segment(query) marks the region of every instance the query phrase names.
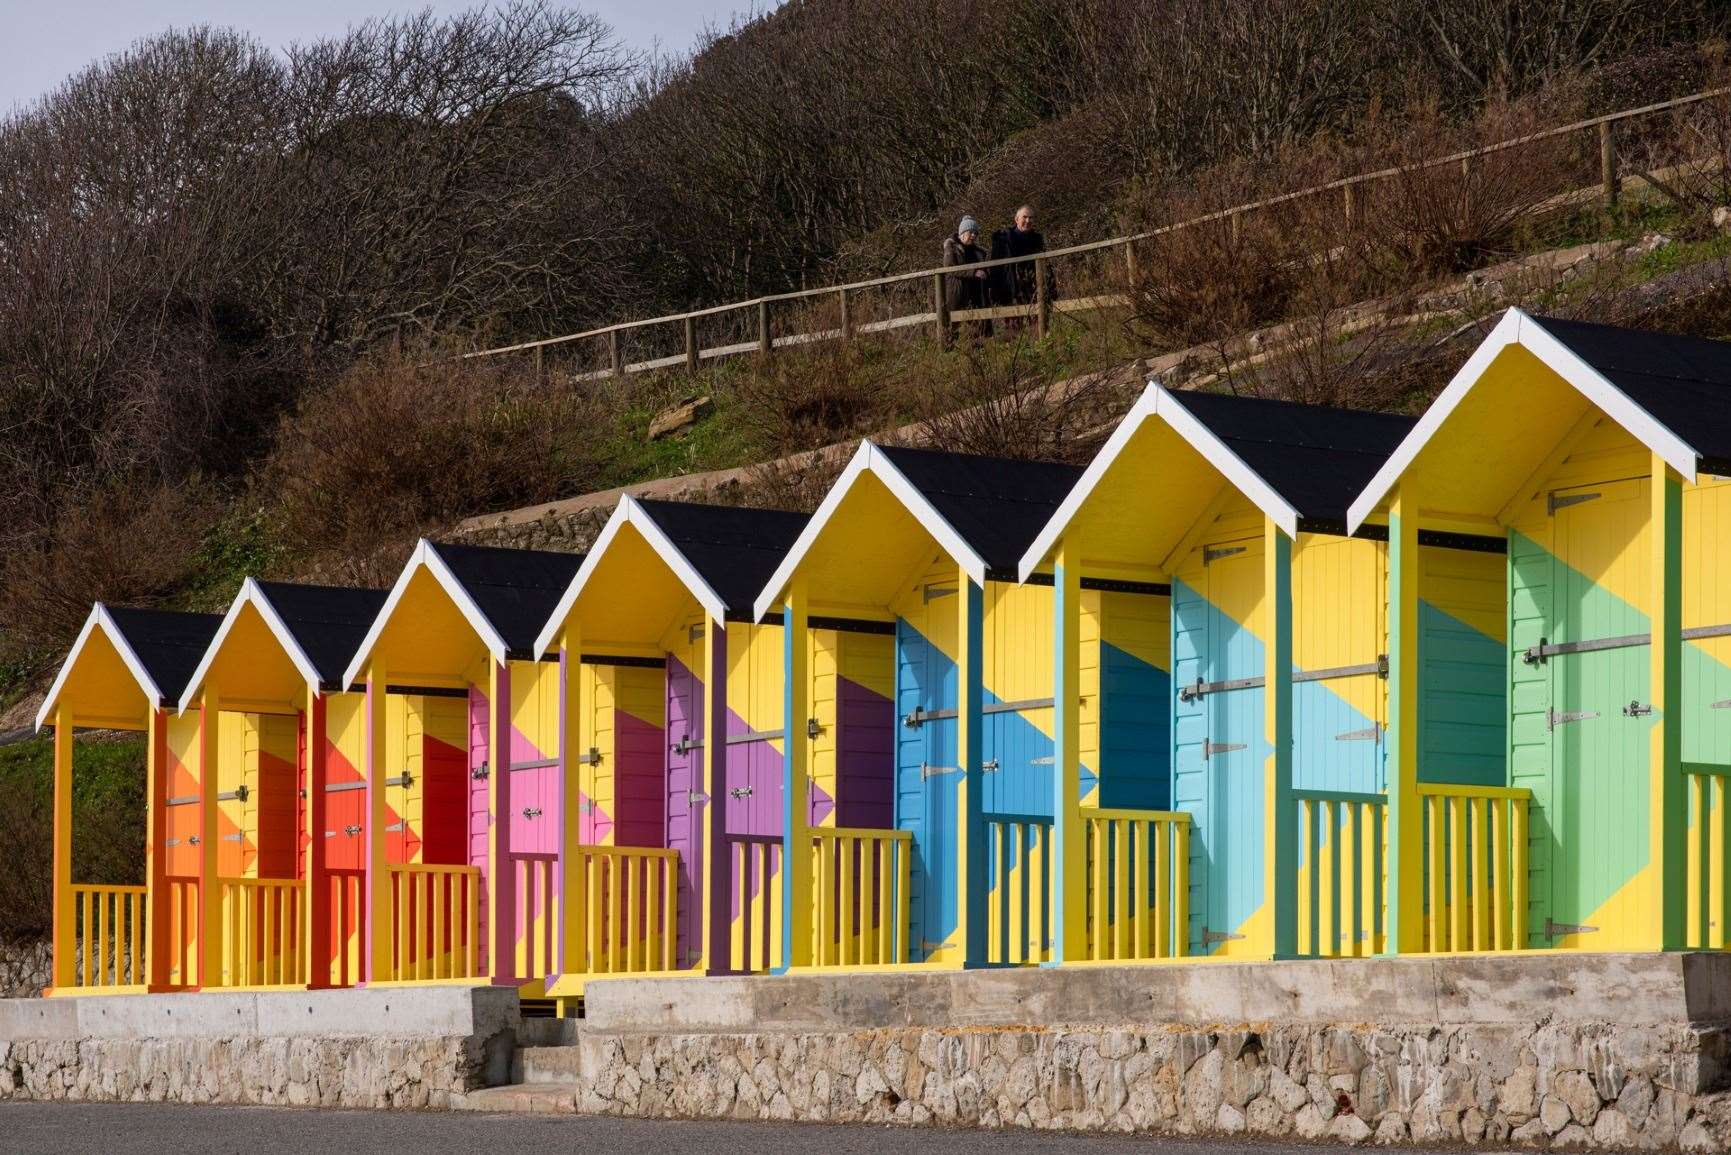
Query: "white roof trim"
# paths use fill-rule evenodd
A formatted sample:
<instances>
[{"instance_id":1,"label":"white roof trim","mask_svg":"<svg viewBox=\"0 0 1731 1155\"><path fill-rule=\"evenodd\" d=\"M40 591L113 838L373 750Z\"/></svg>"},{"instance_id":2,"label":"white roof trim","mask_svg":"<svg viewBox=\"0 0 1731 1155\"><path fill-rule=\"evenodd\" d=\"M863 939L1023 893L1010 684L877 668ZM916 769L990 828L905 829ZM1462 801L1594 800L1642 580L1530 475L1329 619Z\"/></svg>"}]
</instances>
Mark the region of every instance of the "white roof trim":
<instances>
[{"instance_id":1,"label":"white roof trim","mask_svg":"<svg viewBox=\"0 0 1731 1155\"><path fill-rule=\"evenodd\" d=\"M1680 473L1691 478L1698 468L1699 453L1560 341L1536 319L1511 306L1349 508L1348 532L1355 531L1380 506L1414 460L1501 353L1510 345L1521 345Z\"/></svg>"},{"instance_id":2,"label":"white roof trim","mask_svg":"<svg viewBox=\"0 0 1731 1155\"><path fill-rule=\"evenodd\" d=\"M342 686L351 686L358 680L374 647L418 570L425 567L445 591L495 660L501 662L506 661L507 649L505 641L440 555L435 544L424 538L419 541L343 676Z\"/></svg>"},{"instance_id":3,"label":"white roof trim","mask_svg":"<svg viewBox=\"0 0 1731 1155\"><path fill-rule=\"evenodd\" d=\"M1298 514L1295 508L1264 479L1186 408L1178 397L1156 382L1155 412L1248 498L1290 538L1296 538L1298 531Z\"/></svg>"},{"instance_id":4,"label":"white roof trim","mask_svg":"<svg viewBox=\"0 0 1731 1155\"><path fill-rule=\"evenodd\" d=\"M1132 407L1120 421L1107 441L1091 460L1080 478L1019 561L1018 580L1025 582L1056 547L1065 531L1097 488L1144 421L1155 415L1158 387L1151 377L1144 390Z\"/></svg>"},{"instance_id":5,"label":"white roof trim","mask_svg":"<svg viewBox=\"0 0 1731 1155\"><path fill-rule=\"evenodd\" d=\"M238 621L242 611L248 603L255 607L268 628L281 645L310 690L317 692L322 683L314 665L255 579L249 576L229 608L218 630L188 682L178 705L178 712L183 715L195 697L230 631Z\"/></svg>"},{"instance_id":6,"label":"white roof trim","mask_svg":"<svg viewBox=\"0 0 1731 1155\"><path fill-rule=\"evenodd\" d=\"M864 440L753 604L754 619L761 621L773 606L857 480L868 471L880 479L903 506L956 562L966 570L972 580L983 587L986 581L986 562L929 502L878 446Z\"/></svg>"},{"instance_id":7,"label":"white roof trim","mask_svg":"<svg viewBox=\"0 0 1731 1155\"><path fill-rule=\"evenodd\" d=\"M38 731L47 723L73 667L92 634L99 628L107 635L153 708L162 706L163 695L104 605L97 601L92 609L45 697L35 719L35 727Z\"/></svg>"},{"instance_id":8,"label":"white roof trim","mask_svg":"<svg viewBox=\"0 0 1731 1155\"><path fill-rule=\"evenodd\" d=\"M725 619L727 608L721 597L702 577L679 548L670 540L649 511L633 496L626 494L621 497L614 511L569 584L535 643L536 654L546 654L554 648L565 621L588 582L598 568L608 547L627 523L634 526L658 557L666 564L712 619L719 621Z\"/></svg>"}]
</instances>

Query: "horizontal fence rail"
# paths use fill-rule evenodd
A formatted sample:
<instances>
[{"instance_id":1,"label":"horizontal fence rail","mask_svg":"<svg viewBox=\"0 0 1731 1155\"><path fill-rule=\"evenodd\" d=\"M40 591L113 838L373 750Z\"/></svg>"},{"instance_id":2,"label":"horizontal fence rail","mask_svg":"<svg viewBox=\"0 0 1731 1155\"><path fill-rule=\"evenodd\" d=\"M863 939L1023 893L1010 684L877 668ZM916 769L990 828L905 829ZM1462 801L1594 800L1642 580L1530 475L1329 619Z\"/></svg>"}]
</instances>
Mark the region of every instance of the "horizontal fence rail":
<instances>
[{"instance_id":1,"label":"horizontal fence rail","mask_svg":"<svg viewBox=\"0 0 1731 1155\"><path fill-rule=\"evenodd\" d=\"M75 976L79 988L110 989L144 985L144 947L147 940L145 887L124 885L74 885L70 888L75 906L76 936L81 952Z\"/></svg>"},{"instance_id":2,"label":"horizontal fence rail","mask_svg":"<svg viewBox=\"0 0 1731 1155\"><path fill-rule=\"evenodd\" d=\"M220 877L216 881L219 896L221 977L218 984L225 987L303 986L303 885L299 880Z\"/></svg>"},{"instance_id":3,"label":"horizontal fence rail","mask_svg":"<svg viewBox=\"0 0 1731 1155\"><path fill-rule=\"evenodd\" d=\"M1082 807L1080 813L1086 846L1086 958L1095 961L1141 961L1182 957L1187 954L1190 833L1190 814L1177 812Z\"/></svg>"},{"instance_id":4,"label":"horizontal fence rail","mask_svg":"<svg viewBox=\"0 0 1731 1155\"><path fill-rule=\"evenodd\" d=\"M1349 957L1379 954L1385 946L1386 797L1379 794L1300 790L1294 792L1299 809L1301 859L1298 874L1298 953L1309 957Z\"/></svg>"},{"instance_id":5,"label":"horizontal fence rail","mask_svg":"<svg viewBox=\"0 0 1731 1155\"><path fill-rule=\"evenodd\" d=\"M678 908L679 852L671 849L584 845L577 847L572 895L563 903L569 919L565 935L566 951L563 970L567 974L607 975L667 972L678 969Z\"/></svg>"},{"instance_id":6,"label":"horizontal fence rail","mask_svg":"<svg viewBox=\"0 0 1731 1155\"><path fill-rule=\"evenodd\" d=\"M386 867L386 882L392 929L389 979L397 981L458 980L483 978L479 958L479 868L471 865L393 864Z\"/></svg>"},{"instance_id":7,"label":"horizontal fence rail","mask_svg":"<svg viewBox=\"0 0 1731 1155\"><path fill-rule=\"evenodd\" d=\"M1731 774L1731 767L1690 765L1686 774L1689 808L1687 882L1687 946L1692 949L1724 949L1728 944L1727 927L1731 925L1731 892L1727 876L1728 835L1731 831L1731 808L1727 804L1727 774Z\"/></svg>"},{"instance_id":8,"label":"horizontal fence rail","mask_svg":"<svg viewBox=\"0 0 1731 1155\"><path fill-rule=\"evenodd\" d=\"M1000 965L1035 965L1051 957L1052 820L1049 816L993 813L985 816L988 868L992 881L987 910L987 962Z\"/></svg>"},{"instance_id":9,"label":"horizontal fence rail","mask_svg":"<svg viewBox=\"0 0 1731 1155\"><path fill-rule=\"evenodd\" d=\"M1426 950L1432 953L1517 950L1526 947L1528 876L1528 811L1531 795L1527 789L1436 784L1419 785L1424 827L1425 867Z\"/></svg>"},{"instance_id":10,"label":"horizontal fence rail","mask_svg":"<svg viewBox=\"0 0 1731 1155\"><path fill-rule=\"evenodd\" d=\"M907 961L911 879L912 832L897 830L839 828L813 828L812 885L816 901L812 958L814 966L890 965Z\"/></svg>"},{"instance_id":11,"label":"horizontal fence rail","mask_svg":"<svg viewBox=\"0 0 1731 1155\"><path fill-rule=\"evenodd\" d=\"M726 840L734 907L731 925L728 968L740 973L766 973L781 960L782 868L783 845L780 836L728 834Z\"/></svg>"},{"instance_id":12,"label":"horizontal fence rail","mask_svg":"<svg viewBox=\"0 0 1731 1155\"><path fill-rule=\"evenodd\" d=\"M563 346L599 342L606 367L571 375L578 381L677 367L695 371L705 361L747 354L769 355L776 349L929 325L941 341L949 341L955 324L1024 319L1042 337L1057 314L1128 306L1130 294L1111 292L1070 299L1057 298L1051 289L1054 263L1090 257L1109 261L1124 286L1133 293L1138 285L1138 245L1199 227L1224 223L1234 231L1251 215L1309 200L1337 197L1342 218L1351 225L1363 214L1369 187L1407 174L1457 166L1464 175L1478 161L1514 149L1583 134L1598 163L1598 182L1543 207L1561 207L1597 196L1615 204L1620 188L1616 127L1730 96L1731 88L1718 88L1578 121L1417 162L1379 168L1190 217L1143 232L960 266L970 274L1033 265L1032 275L1022 274L1014 303L952 310L947 306L947 281L959 267L922 269L830 286L765 295L684 312L614 323L578 332L463 353L457 361L523 354L532 357L537 378L545 374L545 353ZM806 332L776 333L771 311L792 304L822 307L834 319ZM903 299L891 304L890 316L867 316L863 306L869 294L900 290ZM699 322L725 321L731 340L706 344L699 334ZM626 338L634 338L654 355L628 359ZM909 301L922 300L929 307L906 313Z\"/></svg>"}]
</instances>

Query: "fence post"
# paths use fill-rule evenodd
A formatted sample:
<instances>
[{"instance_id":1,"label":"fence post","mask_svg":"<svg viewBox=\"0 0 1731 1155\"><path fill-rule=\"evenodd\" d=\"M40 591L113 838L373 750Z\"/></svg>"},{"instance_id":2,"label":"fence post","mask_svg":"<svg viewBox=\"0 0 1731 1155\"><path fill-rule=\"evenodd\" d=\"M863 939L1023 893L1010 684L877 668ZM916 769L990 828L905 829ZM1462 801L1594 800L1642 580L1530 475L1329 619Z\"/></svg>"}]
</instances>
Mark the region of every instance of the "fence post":
<instances>
[{"instance_id":1,"label":"fence post","mask_svg":"<svg viewBox=\"0 0 1731 1155\"><path fill-rule=\"evenodd\" d=\"M1133 240L1127 239L1125 243L1125 258L1127 282L1129 289L1133 292L1138 288L1140 280L1138 262Z\"/></svg>"},{"instance_id":2,"label":"fence post","mask_svg":"<svg viewBox=\"0 0 1731 1155\"><path fill-rule=\"evenodd\" d=\"M533 348L533 377L536 384L540 385L545 383L544 354L544 347L538 344Z\"/></svg>"},{"instance_id":3,"label":"fence post","mask_svg":"<svg viewBox=\"0 0 1731 1155\"><path fill-rule=\"evenodd\" d=\"M773 348L773 341L769 325L769 303L765 300L760 300L757 304L758 328L758 343L760 355L766 358L771 355Z\"/></svg>"},{"instance_id":4,"label":"fence post","mask_svg":"<svg viewBox=\"0 0 1731 1155\"><path fill-rule=\"evenodd\" d=\"M853 336L853 328L849 295L848 290L844 287L838 291L839 299L841 340L850 341Z\"/></svg>"},{"instance_id":5,"label":"fence post","mask_svg":"<svg viewBox=\"0 0 1731 1155\"><path fill-rule=\"evenodd\" d=\"M699 367L699 351L696 339L695 317L687 316L683 320L683 331L686 367L689 372L696 372Z\"/></svg>"},{"instance_id":6,"label":"fence post","mask_svg":"<svg viewBox=\"0 0 1731 1155\"><path fill-rule=\"evenodd\" d=\"M944 281L945 275L940 273L933 276L932 287L936 337L941 347L947 348L950 344L950 319Z\"/></svg>"},{"instance_id":7,"label":"fence post","mask_svg":"<svg viewBox=\"0 0 1731 1155\"><path fill-rule=\"evenodd\" d=\"M1356 184L1348 183L1343 186L1343 202L1345 222L1349 228L1355 224L1357 215L1356 194Z\"/></svg>"},{"instance_id":8,"label":"fence post","mask_svg":"<svg viewBox=\"0 0 1731 1155\"><path fill-rule=\"evenodd\" d=\"M1616 166L1615 142L1611 121L1601 121L1598 126L1598 134L1601 180L1606 208L1615 208L1619 198L1619 184Z\"/></svg>"},{"instance_id":9,"label":"fence post","mask_svg":"<svg viewBox=\"0 0 1731 1155\"><path fill-rule=\"evenodd\" d=\"M1046 276L1047 272L1045 258L1039 256L1035 262L1036 334L1038 338L1046 338L1050 327L1051 305Z\"/></svg>"},{"instance_id":10,"label":"fence post","mask_svg":"<svg viewBox=\"0 0 1731 1155\"><path fill-rule=\"evenodd\" d=\"M619 331L615 329L610 329L607 334L608 342L610 368L612 375L616 378L623 377L624 373L620 346Z\"/></svg>"}]
</instances>

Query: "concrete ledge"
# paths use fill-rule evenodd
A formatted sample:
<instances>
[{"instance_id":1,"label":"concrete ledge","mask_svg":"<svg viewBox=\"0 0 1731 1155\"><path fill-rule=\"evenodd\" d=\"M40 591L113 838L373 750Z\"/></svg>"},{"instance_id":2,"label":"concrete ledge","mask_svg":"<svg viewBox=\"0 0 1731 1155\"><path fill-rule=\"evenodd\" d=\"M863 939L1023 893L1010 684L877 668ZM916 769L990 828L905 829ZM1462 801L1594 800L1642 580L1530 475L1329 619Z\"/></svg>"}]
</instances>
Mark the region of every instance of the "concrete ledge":
<instances>
[{"instance_id":1,"label":"concrete ledge","mask_svg":"<svg viewBox=\"0 0 1731 1155\"><path fill-rule=\"evenodd\" d=\"M1731 954L1556 954L1244 963L1205 962L1132 966L672 979L617 979L592 982L586 992L587 1027L604 1031L822 1031L916 1027L969 1027L1171 1023L1531 1023L1536 1019L1656 1026L1731 1020Z\"/></svg>"}]
</instances>

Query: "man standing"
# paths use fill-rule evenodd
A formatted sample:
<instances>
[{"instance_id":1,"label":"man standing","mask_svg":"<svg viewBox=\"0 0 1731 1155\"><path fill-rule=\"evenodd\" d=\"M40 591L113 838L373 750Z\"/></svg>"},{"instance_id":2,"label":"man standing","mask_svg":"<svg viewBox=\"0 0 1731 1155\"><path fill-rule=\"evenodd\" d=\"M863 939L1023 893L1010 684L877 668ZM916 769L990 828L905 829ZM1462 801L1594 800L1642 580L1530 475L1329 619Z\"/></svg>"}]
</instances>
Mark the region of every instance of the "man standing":
<instances>
[{"instance_id":1,"label":"man standing","mask_svg":"<svg viewBox=\"0 0 1731 1155\"><path fill-rule=\"evenodd\" d=\"M1024 204L1016 210L1013 228L999 230L993 234L992 258L1031 257L1045 251L1043 234L1034 228L1034 214L1031 206ZM1003 304L1027 304L1034 301L1036 294L1036 274L1034 261L1030 259L1019 263L1000 267L995 294ZM1019 329L1025 322L1026 318L1014 318L1009 327ZM1046 287L1050 298L1052 286L1048 269Z\"/></svg>"}]
</instances>

